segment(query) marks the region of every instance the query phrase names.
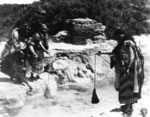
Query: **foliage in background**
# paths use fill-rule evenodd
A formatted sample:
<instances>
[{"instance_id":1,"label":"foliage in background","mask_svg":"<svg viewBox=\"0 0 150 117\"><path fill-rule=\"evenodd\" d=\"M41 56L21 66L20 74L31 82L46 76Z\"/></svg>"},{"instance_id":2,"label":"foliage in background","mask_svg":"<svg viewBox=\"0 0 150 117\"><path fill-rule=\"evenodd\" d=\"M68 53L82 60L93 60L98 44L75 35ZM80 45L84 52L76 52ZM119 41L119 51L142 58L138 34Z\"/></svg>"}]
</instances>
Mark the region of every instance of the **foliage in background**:
<instances>
[{"instance_id":1,"label":"foliage in background","mask_svg":"<svg viewBox=\"0 0 150 117\"><path fill-rule=\"evenodd\" d=\"M19 18L20 17L15 14L15 10L18 5L14 4L13 5L11 4L3 4L5 5L0 5L0 37L5 37L9 36L9 34L14 24L18 21Z\"/></svg>"},{"instance_id":2,"label":"foliage in background","mask_svg":"<svg viewBox=\"0 0 150 117\"><path fill-rule=\"evenodd\" d=\"M32 33L36 32L40 23L44 23L48 25L50 35L56 34L57 32L61 30L65 30L67 27L65 21L66 19L81 18L85 18L87 17L95 20L102 23L102 24L106 26L106 36L110 39L114 31L118 26L121 27L127 32L134 35L135 34L148 33L150 29L146 21L147 17L150 12L150 11L146 6L147 0L41 0L38 2L34 2L33 4L29 5L20 5L15 7L13 11L14 11L15 17L11 17L11 15L9 16L10 20L11 18L15 18L16 24L15 22L15 26L20 26L26 22L30 24L32 28ZM5 20L3 25L7 24ZM2 16L6 17L5 15ZM1 18L1 13L0 16Z\"/></svg>"}]
</instances>

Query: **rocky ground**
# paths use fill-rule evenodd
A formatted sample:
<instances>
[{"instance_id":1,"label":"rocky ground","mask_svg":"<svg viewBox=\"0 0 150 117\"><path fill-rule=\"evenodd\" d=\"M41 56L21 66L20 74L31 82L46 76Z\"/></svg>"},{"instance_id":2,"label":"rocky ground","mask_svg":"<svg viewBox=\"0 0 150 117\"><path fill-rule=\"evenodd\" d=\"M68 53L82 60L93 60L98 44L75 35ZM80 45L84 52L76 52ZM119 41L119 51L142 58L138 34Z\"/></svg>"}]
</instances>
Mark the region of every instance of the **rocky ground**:
<instances>
[{"instance_id":1,"label":"rocky ground","mask_svg":"<svg viewBox=\"0 0 150 117\"><path fill-rule=\"evenodd\" d=\"M55 117L115 117L123 117L122 112L113 112L114 108L119 108L118 94L114 88L114 70L109 68L109 57L105 55L100 56L102 57L97 57L96 66L97 73L96 78L97 78L96 87L96 92L98 97L100 101L98 104L92 104L91 101L93 90L93 81L94 75L91 71L86 68L86 64L77 57L73 57L72 59L64 58L59 59L54 65L56 69L60 67L63 68L67 68L66 72L64 72L70 76L64 77L69 79L61 80L59 79L58 75L45 73L41 74L41 79L29 83L33 88L33 93L27 93L29 87L25 86L17 84L10 84L8 76L2 73L0 75L0 117L50 117L48 116ZM142 40L140 44L142 48L145 58L145 74L146 76L143 89L142 98L138 103L134 105L134 111L132 117L144 117L143 110L147 109L148 113L147 117L149 117L150 107L149 96L150 98L150 88L149 86L150 80L149 81L150 72L149 70L150 66L149 62L150 58L149 53L149 44L148 36L141 36ZM98 46L100 50L102 50L106 52L111 50L114 47L108 42L99 45L75 46L68 44L61 43L55 44L56 43L51 44L50 49L54 51L58 51L73 52L90 51L89 61L94 69L94 58L93 54L90 50ZM47 85L49 86L50 92L51 97L47 99L43 96ZM139 44L139 37L136 38ZM108 43L110 45L107 47Z\"/></svg>"}]
</instances>

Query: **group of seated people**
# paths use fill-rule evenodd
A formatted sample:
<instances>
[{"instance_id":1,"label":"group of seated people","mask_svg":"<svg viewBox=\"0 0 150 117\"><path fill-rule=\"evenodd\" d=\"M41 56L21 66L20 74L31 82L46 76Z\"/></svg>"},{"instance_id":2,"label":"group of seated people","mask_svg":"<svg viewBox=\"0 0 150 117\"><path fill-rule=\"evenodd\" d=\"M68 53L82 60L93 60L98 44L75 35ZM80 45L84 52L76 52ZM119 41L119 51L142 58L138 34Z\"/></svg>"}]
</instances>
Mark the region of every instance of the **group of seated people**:
<instances>
[{"instance_id":1,"label":"group of seated people","mask_svg":"<svg viewBox=\"0 0 150 117\"><path fill-rule=\"evenodd\" d=\"M49 54L48 49L49 49L48 42L48 29L46 25L44 24L40 24L38 28L40 28L32 35L30 34L31 30L31 27L27 24L22 25L24 26L17 28L19 27L14 28L11 34L11 36L9 40L7 42L3 51L1 55L2 61L4 60L7 55L11 54L16 51L19 51L23 53L21 54L24 54L25 61L27 60L29 63L32 69L31 76L31 80L33 77L34 73L37 73L36 78L39 78L39 74L43 72L44 68L43 64L44 60L44 53L45 51L48 55Z\"/></svg>"}]
</instances>

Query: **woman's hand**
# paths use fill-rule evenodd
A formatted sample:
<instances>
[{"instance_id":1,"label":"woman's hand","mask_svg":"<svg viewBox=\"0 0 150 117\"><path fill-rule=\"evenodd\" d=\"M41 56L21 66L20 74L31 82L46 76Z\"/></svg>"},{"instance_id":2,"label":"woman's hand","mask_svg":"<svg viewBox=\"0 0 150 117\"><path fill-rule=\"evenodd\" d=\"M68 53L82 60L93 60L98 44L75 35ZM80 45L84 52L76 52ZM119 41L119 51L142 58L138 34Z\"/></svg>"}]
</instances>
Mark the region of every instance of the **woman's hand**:
<instances>
[{"instance_id":1,"label":"woman's hand","mask_svg":"<svg viewBox=\"0 0 150 117\"><path fill-rule=\"evenodd\" d=\"M101 55L101 51L99 51L95 54L99 56Z\"/></svg>"},{"instance_id":2,"label":"woman's hand","mask_svg":"<svg viewBox=\"0 0 150 117\"><path fill-rule=\"evenodd\" d=\"M129 68L127 68L126 73L129 73Z\"/></svg>"},{"instance_id":3,"label":"woman's hand","mask_svg":"<svg viewBox=\"0 0 150 117\"><path fill-rule=\"evenodd\" d=\"M48 50L44 51L49 55L50 54Z\"/></svg>"},{"instance_id":4,"label":"woman's hand","mask_svg":"<svg viewBox=\"0 0 150 117\"><path fill-rule=\"evenodd\" d=\"M34 54L34 57L37 58L38 58L37 54Z\"/></svg>"}]
</instances>

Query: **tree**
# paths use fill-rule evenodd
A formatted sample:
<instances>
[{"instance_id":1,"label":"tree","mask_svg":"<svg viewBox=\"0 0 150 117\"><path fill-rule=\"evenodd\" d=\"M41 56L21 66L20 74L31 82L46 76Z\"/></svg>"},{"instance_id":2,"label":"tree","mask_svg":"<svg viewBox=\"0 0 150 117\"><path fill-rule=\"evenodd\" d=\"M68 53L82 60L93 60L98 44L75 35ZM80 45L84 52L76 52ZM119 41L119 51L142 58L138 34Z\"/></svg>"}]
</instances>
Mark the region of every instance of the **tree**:
<instances>
[{"instance_id":1,"label":"tree","mask_svg":"<svg viewBox=\"0 0 150 117\"><path fill-rule=\"evenodd\" d=\"M31 26L33 30L33 33L36 32L39 23L43 23L47 24L47 25L50 30L49 29L49 34L54 34L61 30L63 30L66 28L65 24L65 20L67 19L80 18L78 17L83 18L88 17L102 23L104 25L106 25L106 36L110 39L115 29L119 26L123 28L126 31L132 34L138 34L145 33L149 32L147 27L148 27L147 23L145 23L146 19L148 16L149 11L146 7L146 2L147 0L98 0L41 0L38 2L34 2L33 4L29 5L20 5L16 7L14 11L20 19L19 19L15 25L16 26L20 26L26 22L28 22Z\"/></svg>"}]
</instances>

